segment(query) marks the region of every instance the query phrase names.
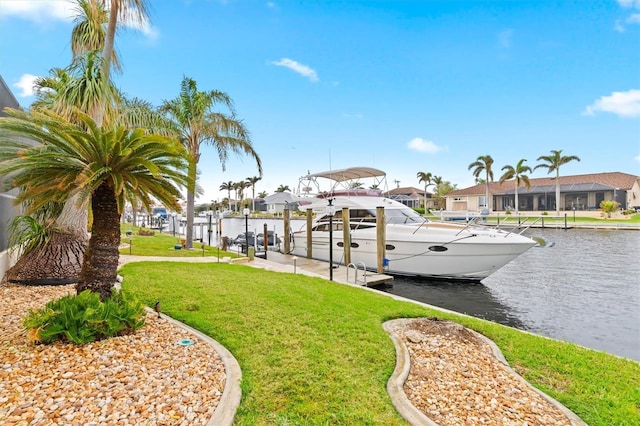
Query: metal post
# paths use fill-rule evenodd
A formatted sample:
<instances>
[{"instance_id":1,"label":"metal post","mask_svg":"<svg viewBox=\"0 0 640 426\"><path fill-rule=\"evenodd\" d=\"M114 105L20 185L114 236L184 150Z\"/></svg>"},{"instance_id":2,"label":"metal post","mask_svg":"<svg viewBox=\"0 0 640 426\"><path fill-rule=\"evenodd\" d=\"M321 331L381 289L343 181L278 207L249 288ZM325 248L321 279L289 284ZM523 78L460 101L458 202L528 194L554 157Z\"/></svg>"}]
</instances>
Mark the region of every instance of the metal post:
<instances>
[{"instance_id":1,"label":"metal post","mask_svg":"<svg viewBox=\"0 0 640 426\"><path fill-rule=\"evenodd\" d=\"M327 213L329 217L329 277L330 281L333 281L333 217L335 208L332 204L334 198L328 198L328 204Z\"/></svg>"},{"instance_id":2,"label":"metal post","mask_svg":"<svg viewBox=\"0 0 640 426\"><path fill-rule=\"evenodd\" d=\"M269 245L268 238L268 232L267 223L264 223L263 227L263 231L264 253L264 257L265 261L267 259L268 245ZM274 249L275 247L276 236L274 231Z\"/></svg>"},{"instance_id":3,"label":"metal post","mask_svg":"<svg viewBox=\"0 0 640 426\"><path fill-rule=\"evenodd\" d=\"M213 213L212 211L208 211L207 213L208 219L208 245L211 246L212 225L212 217Z\"/></svg>"},{"instance_id":4,"label":"metal post","mask_svg":"<svg viewBox=\"0 0 640 426\"><path fill-rule=\"evenodd\" d=\"M248 223L249 209L245 208L243 211L243 212L245 216L245 252L248 256L248 249L249 245L248 238Z\"/></svg>"}]
</instances>

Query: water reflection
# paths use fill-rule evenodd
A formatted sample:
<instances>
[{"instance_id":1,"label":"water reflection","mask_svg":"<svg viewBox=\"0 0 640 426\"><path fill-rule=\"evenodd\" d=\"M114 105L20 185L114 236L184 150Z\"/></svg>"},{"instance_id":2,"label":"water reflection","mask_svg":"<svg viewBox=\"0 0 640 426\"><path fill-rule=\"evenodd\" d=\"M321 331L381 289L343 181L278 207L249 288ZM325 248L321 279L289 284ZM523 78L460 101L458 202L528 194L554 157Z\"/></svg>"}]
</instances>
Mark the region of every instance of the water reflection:
<instances>
[{"instance_id":1,"label":"water reflection","mask_svg":"<svg viewBox=\"0 0 640 426\"><path fill-rule=\"evenodd\" d=\"M491 289L479 282L472 283L451 281L433 280L416 277L395 277L393 285L383 290L389 293L472 316L496 322L520 329L527 329L526 325L519 319L514 309L509 307L494 296Z\"/></svg>"}]
</instances>

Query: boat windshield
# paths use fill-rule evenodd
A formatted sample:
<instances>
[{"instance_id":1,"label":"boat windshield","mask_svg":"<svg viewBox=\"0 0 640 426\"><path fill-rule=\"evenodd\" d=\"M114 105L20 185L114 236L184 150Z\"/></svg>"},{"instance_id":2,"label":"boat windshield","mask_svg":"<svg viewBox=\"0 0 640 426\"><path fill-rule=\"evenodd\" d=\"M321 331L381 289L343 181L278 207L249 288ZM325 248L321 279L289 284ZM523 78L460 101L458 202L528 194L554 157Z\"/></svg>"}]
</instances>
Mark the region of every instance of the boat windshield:
<instances>
[{"instance_id":1,"label":"boat windshield","mask_svg":"<svg viewBox=\"0 0 640 426\"><path fill-rule=\"evenodd\" d=\"M387 224L420 224L425 223L426 219L410 208L404 209L385 209L385 220Z\"/></svg>"}]
</instances>

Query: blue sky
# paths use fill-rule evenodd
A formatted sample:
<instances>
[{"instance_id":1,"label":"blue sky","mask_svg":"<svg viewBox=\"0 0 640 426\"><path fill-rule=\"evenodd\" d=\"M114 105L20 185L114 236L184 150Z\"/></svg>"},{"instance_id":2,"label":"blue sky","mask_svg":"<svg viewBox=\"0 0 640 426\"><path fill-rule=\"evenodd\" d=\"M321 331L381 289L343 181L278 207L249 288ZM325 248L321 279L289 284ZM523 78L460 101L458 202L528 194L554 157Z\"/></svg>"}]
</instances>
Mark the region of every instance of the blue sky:
<instances>
[{"instance_id":1,"label":"blue sky","mask_svg":"<svg viewBox=\"0 0 640 426\"><path fill-rule=\"evenodd\" d=\"M199 89L227 91L251 133L254 147L263 161L264 175L256 190L271 193L281 184L294 188L303 174L353 166L369 166L385 170L389 185L422 187L415 174L428 171L463 188L474 183L468 167L479 155L492 155L496 180L505 164L514 165L523 157L533 169L537 158L558 149L582 159L561 167L562 175L618 171L640 175L640 0L580 1L319 1L173 0L151 2L150 22L138 29L124 29L115 40L125 71L114 80L126 94L158 104L177 95L183 75L196 79ZM0 73L23 107L33 102L31 76L45 76L52 67L66 67L70 61L71 8L66 1L0 0ZM199 165L204 196L198 202L220 199L219 184L258 175L251 158L231 156L224 173L215 152L205 148ZM537 169L531 177L546 177L546 169Z\"/></svg>"}]
</instances>

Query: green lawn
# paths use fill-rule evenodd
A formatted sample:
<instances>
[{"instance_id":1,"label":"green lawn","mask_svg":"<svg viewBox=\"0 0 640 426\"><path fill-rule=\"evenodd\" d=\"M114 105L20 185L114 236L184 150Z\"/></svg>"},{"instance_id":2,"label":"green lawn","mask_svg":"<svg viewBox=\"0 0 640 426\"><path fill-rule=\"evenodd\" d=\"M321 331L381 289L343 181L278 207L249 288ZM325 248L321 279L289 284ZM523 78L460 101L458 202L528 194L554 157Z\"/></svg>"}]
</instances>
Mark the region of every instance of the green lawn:
<instances>
[{"instance_id":1,"label":"green lawn","mask_svg":"<svg viewBox=\"0 0 640 426\"><path fill-rule=\"evenodd\" d=\"M217 247L211 246L194 241L192 250L175 249L175 246L180 244L181 236L174 236L170 233L161 233L154 229L154 236L142 236L137 234L140 228L127 225L123 225L122 228L121 246L120 253L129 255L148 256L183 257L198 257L207 256L230 257L239 257L238 252L231 252L220 250ZM126 234L127 230L131 232L131 236Z\"/></svg>"},{"instance_id":2,"label":"green lawn","mask_svg":"<svg viewBox=\"0 0 640 426\"><path fill-rule=\"evenodd\" d=\"M444 313L356 288L306 276L266 271L242 265L224 264L192 264L168 262L144 262L125 265L120 272L124 277L123 288L150 306L160 299L165 313L211 336L231 351L241 365L243 397L234 423L240 425L391 425L406 424L395 411L386 392L386 383L395 366L395 352L393 344L382 328L382 323L389 319L409 317L432 316L453 320L482 333L496 342L512 366L534 385L560 401L591 425L640 425L640 365L635 362L521 332L482 320Z\"/></svg>"}]
</instances>

